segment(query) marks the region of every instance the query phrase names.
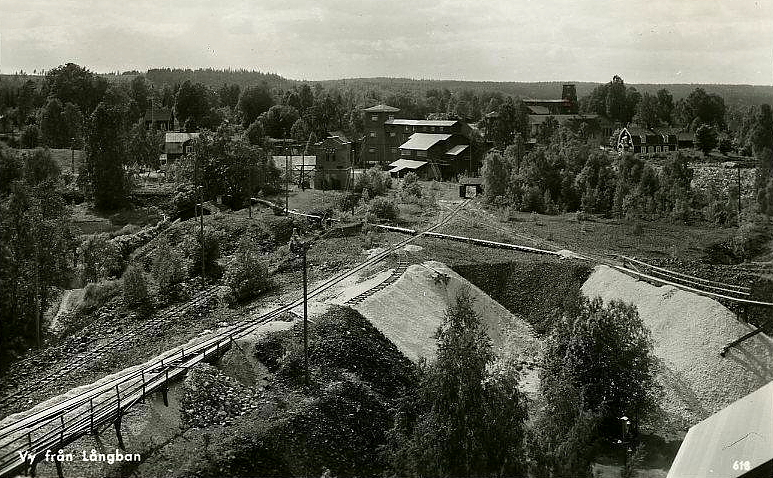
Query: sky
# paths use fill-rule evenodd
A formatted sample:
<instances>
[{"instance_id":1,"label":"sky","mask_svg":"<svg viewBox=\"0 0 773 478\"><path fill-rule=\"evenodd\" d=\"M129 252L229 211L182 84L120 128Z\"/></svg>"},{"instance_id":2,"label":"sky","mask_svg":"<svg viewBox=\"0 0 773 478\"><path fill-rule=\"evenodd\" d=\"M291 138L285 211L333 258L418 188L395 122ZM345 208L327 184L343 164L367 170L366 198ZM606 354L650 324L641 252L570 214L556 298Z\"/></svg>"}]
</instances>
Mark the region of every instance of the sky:
<instances>
[{"instance_id":1,"label":"sky","mask_svg":"<svg viewBox=\"0 0 773 478\"><path fill-rule=\"evenodd\" d=\"M0 0L0 73L49 69L71 61L98 73L167 67L196 68L241 68L276 73L291 79L312 80L378 76L489 81L608 81L616 73L628 83L692 83L773 84L773 0L495 0L226 0L216 1L82 0Z\"/></svg>"}]
</instances>

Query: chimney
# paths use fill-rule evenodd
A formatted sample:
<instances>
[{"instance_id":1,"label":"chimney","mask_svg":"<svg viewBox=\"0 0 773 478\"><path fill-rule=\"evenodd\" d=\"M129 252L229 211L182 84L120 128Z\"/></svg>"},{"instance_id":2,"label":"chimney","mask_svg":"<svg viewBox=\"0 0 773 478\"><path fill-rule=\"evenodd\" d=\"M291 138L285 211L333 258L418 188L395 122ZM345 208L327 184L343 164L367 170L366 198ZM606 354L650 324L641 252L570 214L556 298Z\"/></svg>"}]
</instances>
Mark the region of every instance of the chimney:
<instances>
[{"instance_id":1,"label":"chimney","mask_svg":"<svg viewBox=\"0 0 773 478\"><path fill-rule=\"evenodd\" d=\"M571 114L577 113L578 109L578 103L577 99L576 86L573 84L564 84L562 90L562 99L569 101L569 108Z\"/></svg>"}]
</instances>

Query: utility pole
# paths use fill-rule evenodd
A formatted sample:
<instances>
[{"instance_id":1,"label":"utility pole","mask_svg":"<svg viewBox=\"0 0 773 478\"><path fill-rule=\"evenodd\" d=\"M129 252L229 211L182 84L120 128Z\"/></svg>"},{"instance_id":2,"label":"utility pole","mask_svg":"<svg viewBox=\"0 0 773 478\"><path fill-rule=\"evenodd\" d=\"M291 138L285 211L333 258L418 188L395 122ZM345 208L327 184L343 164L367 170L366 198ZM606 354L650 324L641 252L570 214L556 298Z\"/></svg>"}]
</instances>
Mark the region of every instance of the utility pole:
<instances>
[{"instance_id":1,"label":"utility pole","mask_svg":"<svg viewBox=\"0 0 773 478\"><path fill-rule=\"evenodd\" d=\"M200 222L200 241L201 263L201 267L202 287L205 283L205 255L204 232L204 220L203 197L203 190L202 185L198 184L197 187L199 194L199 207L201 211ZM195 170L194 175L196 179L199 179L199 159L194 160Z\"/></svg>"},{"instance_id":2,"label":"utility pole","mask_svg":"<svg viewBox=\"0 0 773 478\"><path fill-rule=\"evenodd\" d=\"M737 192L738 196L737 200L738 204L738 226L741 227L741 211L742 213L741 204L741 167L740 163L736 163L737 175Z\"/></svg>"},{"instance_id":3,"label":"utility pole","mask_svg":"<svg viewBox=\"0 0 773 478\"><path fill-rule=\"evenodd\" d=\"M248 173L249 182L248 180L248 198L249 218L252 219L252 201L253 185L254 157L250 156L250 160L248 164L249 168Z\"/></svg>"},{"instance_id":4,"label":"utility pole","mask_svg":"<svg viewBox=\"0 0 773 478\"><path fill-rule=\"evenodd\" d=\"M71 138L71 172L74 178L75 173L74 162L74 141L75 137Z\"/></svg>"},{"instance_id":5,"label":"utility pole","mask_svg":"<svg viewBox=\"0 0 773 478\"><path fill-rule=\"evenodd\" d=\"M309 375L308 354L308 324L307 305L308 301L307 280L307 251L311 244L300 240L296 229L294 229L289 245L290 251L301 257L302 261L303 275L303 326L304 348L304 364L305 382L308 387L310 381Z\"/></svg>"},{"instance_id":6,"label":"utility pole","mask_svg":"<svg viewBox=\"0 0 773 478\"><path fill-rule=\"evenodd\" d=\"M289 185L290 179L289 166L290 158L289 153L291 152L289 146L285 145L286 159L286 184L285 211L285 215L289 215Z\"/></svg>"}]
</instances>

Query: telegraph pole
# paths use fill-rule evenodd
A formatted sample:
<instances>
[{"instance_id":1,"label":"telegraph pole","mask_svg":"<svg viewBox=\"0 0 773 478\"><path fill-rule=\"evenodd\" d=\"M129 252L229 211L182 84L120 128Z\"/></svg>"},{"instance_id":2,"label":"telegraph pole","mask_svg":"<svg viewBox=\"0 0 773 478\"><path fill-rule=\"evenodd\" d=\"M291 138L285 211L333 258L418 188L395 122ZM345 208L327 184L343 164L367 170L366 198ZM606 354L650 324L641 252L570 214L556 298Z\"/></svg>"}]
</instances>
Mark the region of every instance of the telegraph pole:
<instances>
[{"instance_id":1,"label":"telegraph pole","mask_svg":"<svg viewBox=\"0 0 773 478\"><path fill-rule=\"evenodd\" d=\"M74 143L75 137L71 138L71 171L74 179L75 174L74 161Z\"/></svg>"},{"instance_id":2,"label":"telegraph pole","mask_svg":"<svg viewBox=\"0 0 773 478\"><path fill-rule=\"evenodd\" d=\"M307 305L308 301L307 280L307 251L312 243L301 241L297 234L297 230L294 229L289 245L290 251L300 256L302 260L303 276L303 326L304 348L304 366L305 382L308 387L310 381L309 375L308 354L308 322Z\"/></svg>"},{"instance_id":3,"label":"telegraph pole","mask_svg":"<svg viewBox=\"0 0 773 478\"><path fill-rule=\"evenodd\" d=\"M290 179L289 166L288 166L290 159L290 155L289 157L290 150L289 146L285 145L286 159L286 184L285 207L285 215L289 215L289 185Z\"/></svg>"},{"instance_id":4,"label":"telegraph pole","mask_svg":"<svg viewBox=\"0 0 773 478\"><path fill-rule=\"evenodd\" d=\"M738 196L737 200L738 206L738 226L741 227L741 211L742 213L741 204L741 178L740 174L741 167L740 163L736 163L737 173L737 192Z\"/></svg>"},{"instance_id":5,"label":"telegraph pole","mask_svg":"<svg viewBox=\"0 0 773 478\"><path fill-rule=\"evenodd\" d=\"M199 208L201 209L200 224L200 241L201 263L202 285L205 285L205 259L204 230L204 224L203 193L203 189L200 183L197 187L199 194ZM195 168L194 177L199 180L199 160L197 157L194 162Z\"/></svg>"}]
</instances>

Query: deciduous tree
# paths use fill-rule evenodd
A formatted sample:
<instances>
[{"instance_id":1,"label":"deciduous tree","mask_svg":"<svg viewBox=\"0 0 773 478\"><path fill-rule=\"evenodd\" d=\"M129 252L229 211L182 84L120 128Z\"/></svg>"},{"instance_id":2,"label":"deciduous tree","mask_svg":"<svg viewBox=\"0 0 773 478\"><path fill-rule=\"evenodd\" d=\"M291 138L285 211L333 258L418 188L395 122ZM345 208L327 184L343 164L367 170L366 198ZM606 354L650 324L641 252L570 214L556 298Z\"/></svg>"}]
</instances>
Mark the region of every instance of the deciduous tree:
<instances>
[{"instance_id":1,"label":"deciduous tree","mask_svg":"<svg viewBox=\"0 0 773 478\"><path fill-rule=\"evenodd\" d=\"M266 85L254 86L246 88L242 92L238 102L238 108L242 116L242 124L246 127L253 123L261 114L267 111L274 105L274 101L270 94Z\"/></svg>"},{"instance_id":2,"label":"deciduous tree","mask_svg":"<svg viewBox=\"0 0 773 478\"><path fill-rule=\"evenodd\" d=\"M527 415L525 401L517 386L517 374L514 369L506 367L496 370L489 367L493 360L491 341L473 306L469 291L462 289L447 311L443 324L438 332L437 360L423 367L418 392L413 396L406 397L399 406L394 428L389 432L391 461L396 475L403 476L521 476L524 472L524 423Z\"/></svg>"},{"instance_id":3,"label":"deciduous tree","mask_svg":"<svg viewBox=\"0 0 773 478\"><path fill-rule=\"evenodd\" d=\"M116 209L126 204L131 188L130 179L126 173L125 168L127 160L123 122L124 118L120 109L102 103L94 111L90 119L86 142L85 160L79 179L83 186L87 186L94 198L96 207L108 210Z\"/></svg>"}]
</instances>

